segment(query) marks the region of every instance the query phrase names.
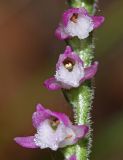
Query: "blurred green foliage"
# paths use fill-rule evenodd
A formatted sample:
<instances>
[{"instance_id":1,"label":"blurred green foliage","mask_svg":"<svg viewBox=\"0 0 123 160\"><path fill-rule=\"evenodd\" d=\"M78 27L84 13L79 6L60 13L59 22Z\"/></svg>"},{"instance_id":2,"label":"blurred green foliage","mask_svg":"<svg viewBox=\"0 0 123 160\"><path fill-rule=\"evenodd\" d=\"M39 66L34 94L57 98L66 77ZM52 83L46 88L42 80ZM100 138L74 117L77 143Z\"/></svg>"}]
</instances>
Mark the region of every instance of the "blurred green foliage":
<instances>
[{"instance_id":1,"label":"blurred green foliage","mask_svg":"<svg viewBox=\"0 0 123 160\"><path fill-rule=\"evenodd\" d=\"M122 159L123 155L122 151L123 147L123 113L118 113L120 114L115 115L106 122L105 122L100 126L100 130L98 135L96 136L93 149L92 152L92 159L95 160L104 160L107 156L107 159L115 160L118 159Z\"/></svg>"},{"instance_id":2,"label":"blurred green foliage","mask_svg":"<svg viewBox=\"0 0 123 160\"><path fill-rule=\"evenodd\" d=\"M117 42L122 41L123 33L123 28L122 30L123 22L123 17L122 19L123 13L123 1L121 0L117 0L119 1L110 1L108 6L107 7L103 12L104 12L105 20L105 22L102 28L98 30L97 31L97 37L98 41L96 41L96 50L97 56L101 56L102 54L106 54Z\"/></svg>"}]
</instances>

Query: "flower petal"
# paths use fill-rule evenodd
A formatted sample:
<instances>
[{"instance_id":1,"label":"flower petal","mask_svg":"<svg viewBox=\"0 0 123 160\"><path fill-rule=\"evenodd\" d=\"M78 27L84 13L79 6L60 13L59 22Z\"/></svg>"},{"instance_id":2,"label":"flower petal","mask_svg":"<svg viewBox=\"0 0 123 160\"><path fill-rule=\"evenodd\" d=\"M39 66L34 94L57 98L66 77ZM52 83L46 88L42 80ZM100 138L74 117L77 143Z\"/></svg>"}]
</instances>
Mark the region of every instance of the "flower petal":
<instances>
[{"instance_id":1,"label":"flower petal","mask_svg":"<svg viewBox=\"0 0 123 160\"><path fill-rule=\"evenodd\" d=\"M69 55L72 51L72 50L71 46L66 46L66 48L64 54L65 55Z\"/></svg>"},{"instance_id":2,"label":"flower petal","mask_svg":"<svg viewBox=\"0 0 123 160\"><path fill-rule=\"evenodd\" d=\"M65 126L67 126L71 125L71 122L68 116L63 113L57 112L53 112L49 110L45 110L47 111L45 112L51 116L52 116L56 118L60 121L64 123Z\"/></svg>"},{"instance_id":3,"label":"flower petal","mask_svg":"<svg viewBox=\"0 0 123 160\"><path fill-rule=\"evenodd\" d=\"M55 130L51 127L50 120L46 119L48 120L46 120L43 122L41 124L37 130L37 134L35 134L35 138L34 140L37 146L41 148L42 149L49 148L53 150L57 150L59 147L59 142L64 140L65 136L65 135L64 131L66 127L65 127L64 123L63 125L62 123L57 126L56 130Z\"/></svg>"},{"instance_id":4,"label":"flower petal","mask_svg":"<svg viewBox=\"0 0 123 160\"><path fill-rule=\"evenodd\" d=\"M69 38L68 34L65 33L64 28L62 24L60 24L58 28L57 28L55 32L55 36L56 36L58 40L63 40Z\"/></svg>"},{"instance_id":5,"label":"flower petal","mask_svg":"<svg viewBox=\"0 0 123 160\"><path fill-rule=\"evenodd\" d=\"M94 77L97 71L98 67L98 62L96 62L98 61L94 62L94 64L89 67L85 68L85 75L84 80L86 80L90 79ZM84 79L81 79L81 84L83 80Z\"/></svg>"},{"instance_id":6,"label":"flower petal","mask_svg":"<svg viewBox=\"0 0 123 160\"><path fill-rule=\"evenodd\" d=\"M64 123L64 125L66 125L67 126L71 124L69 117L63 113L57 112L52 112L51 110L47 109L46 109L40 104L39 103L36 107L36 112L34 112L32 117L33 125L35 128L38 128L42 121L43 122L45 120L51 118L49 117L54 117L58 119L60 121Z\"/></svg>"},{"instance_id":7,"label":"flower petal","mask_svg":"<svg viewBox=\"0 0 123 160\"><path fill-rule=\"evenodd\" d=\"M72 130L72 125L67 127L66 128L64 132L66 133L66 135L65 139L61 142L60 141L59 147L62 148L63 148L67 146L72 145L76 143L78 139L77 140L76 135L73 129Z\"/></svg>"},{"instance_id":8,"label":"flower petal","mask_svg":"<svg viewBox=\"0 0 123 160\"><path fill-rule=\"evenodd\" d=\"M55 77L52 77L48 79L44 82L44 85L47 89L52 90L57 90L61 89L61 85L56 81Z\"/></svg>"},{"instance_id":9,"label":"flower petal","mask_svg":"<svg viewBox=\"0 0 123 160\"><path fill-rule=\"evenodd\" d=\"M84 16L88 15L87 10L84 8L71 8L66 11L64 13L62 17L62 22L65 27L66 27L70 19L74 13L77 14L75 13L79 14L86 15Z\"/></svg>"},{"instance_id":10,"label":"flower petal","mask_svg":"<svg viewBox=\"0 0 123 160\"><path fill-rule=\"evenodd\" d=\"M77 138L81 138L85 137L85 136L88 132L89 131L89 127L85 125L76 125L74 126L73 127L73 128Z\"/></svg>"},{"instance_id":11,"label":"flower petal","mask_svg":"<svg viewBox=\"0 0 123 160\"><path fill-rule=\"evenodd\" d=\"M94 29L95 29L101 26L105 19L103 16L92 16L92 17L94 24Z\"/></svg>"},{"instance_id":12,"label":"flower petal","mask_svg":"<svg viewBox=\"0 0 123 160\"><path fill-rule=\"evenodd\" d=\"M41 123L43 121L46 119L47 119L51 116L45 112L46 109L40 104L39 103L36 107L36 112L33 113L32 118L33 125L35 128L39 128L38 127Z\"/></svg>"},{"instance_id":13,"label":"flower petal","mask_svg":"<svg viewBox=\"0 0 123 160\"><path fill-rule=\"evenodd\" d=\"M22 147L29 148L38 148L35 143L34 140L34 136L31 136L27 137L17 137L13 140L15 140L17 144L21 145Z\"/></svg>"},{"instance_id":14,"label":"flower petal","mask_svg":"<svg viewBox=\"0 0 123 160\"><path fill-rule=\"evenodd\" d=\"M65 53L60 54L58 61L56 65L56 69L57 71L65 59L70 58L76 62L81 64L83 67L83 62L79 56L74 52L73 52L71 47L70 46L66 46L66 48L64 52Z\"/></svg>"},{"instance_id":15,"label":"flower petal","mask_svg":"<svg viewBox=\"0 0 123 160\"><path fill-rule=\"evenodd\" d=\"M66 127L65 131L66 133L66 137L61 143L60 141L59 147L62 148L69 145L73 145L73 144L77 143L78 140L84 138L88 132L89 129L88 126L84 125L68 125L70 126Z\"/></svg>"}]
</instances>

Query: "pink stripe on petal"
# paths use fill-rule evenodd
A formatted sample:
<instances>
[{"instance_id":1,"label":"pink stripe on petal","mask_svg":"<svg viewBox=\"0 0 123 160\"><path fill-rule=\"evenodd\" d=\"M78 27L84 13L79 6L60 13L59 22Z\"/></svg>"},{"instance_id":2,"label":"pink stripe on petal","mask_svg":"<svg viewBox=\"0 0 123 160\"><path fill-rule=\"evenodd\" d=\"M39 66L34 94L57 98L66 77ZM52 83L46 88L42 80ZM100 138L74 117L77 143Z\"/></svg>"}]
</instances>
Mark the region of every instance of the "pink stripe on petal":
<instances>
[{"instance_id":1,"label":"pink stripe on petal","mask_svg":"<svg viewBox=\"0 0 123 160\"><path fill-rule=\"evenodd\" d=\"M92 16L92 17L94 24L94 29L95 29L101 26L105 19L103 16Z\"/></svg>"},{"instance_id":2,"label":"pink stripe on petal","mask_svg":"<svg viewBox=\"0 0 123 160\"><path fill-rule=\"evenodd\" d=\"M45 112L46 109L40 104L39 103L36 107L36 112L33 113L32 118L32 122L34 127L37 128L38 128L42 121L43 121L49 118L51 116Z\"/></svg>"},{"instance_id":3,"label":"pink stripe on petal","mask_svg":"<svg viewBox=\"0 0 123 160\"><path fill-rule=\"evenodd\" d=\"M31 149L36 148L38 148L35 143L34 140L34 136L31 136L27 137L17 137L14 139L16 143L22 146L22 147L29 148L33 148Z\"/></svg>"},{"instance_id":4,"label":"pink stripe on petal","mask_svg":"<svg viewBox=\"0 0 123 160\"><path fill-rule=\"evenodd\" d=\"M71 53L72 51L72 50L71 46L66 46L65 52L62 54L66 55Z\"/></svg>"},{"instance_id":5,"label":"pink stripe on petal","mask_svg":"<svg viewBox=\"0 0 123 160\"><path fill-rule=\"evenodd\" d=\"M52 77L48 79L44 82L44 85L47 89L52 90L58 90L62 88L60 84L56 81L55 77Z\"/></svg>"},{"instance_id":6,"label":"pink stripe on petal","mask_svg":"<svg viewBox=\"0 0 123 160\"><path fill-rule=\"evenodd\" d=\"M36 108L37 113L38 111L41 112L39 111L44 111L46 109L42 106L44 105L38 104L37 103Z\"/></svg>"},{"instance_id":7,"label":"pink stripe on petal","mask_svg":"<svg viewBox=\"0 0 123 160\"><path fill-rule=\"evenodd\" d=\"M85 68L85 80L86 80L90 79L94 77L97 71L98 67L99 62L98 64L97 60L95 63L94 61L94 64L89 67Z\"/></svg>"},{"instance_id":8,"label":"pink stripe on petal","mask_svg":"<svg viewBox=\"0 0 123 160\"><path fill-rule=\"evenodd\" d=\"M64 31L64 29L62 25L58 25L60 26L56 29L55 33L55 37L56 36L58 40L63 40L69 38L68 33L67 35Z\"/></svg>"}]
</instances>

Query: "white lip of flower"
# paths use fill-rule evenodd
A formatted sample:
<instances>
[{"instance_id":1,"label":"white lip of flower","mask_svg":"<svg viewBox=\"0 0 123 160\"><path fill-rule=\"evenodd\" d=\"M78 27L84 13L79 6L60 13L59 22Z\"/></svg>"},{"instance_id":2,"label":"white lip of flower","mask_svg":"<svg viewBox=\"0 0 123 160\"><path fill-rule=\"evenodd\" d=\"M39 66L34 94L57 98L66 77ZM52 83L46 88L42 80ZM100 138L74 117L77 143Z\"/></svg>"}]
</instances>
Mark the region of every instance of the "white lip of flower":
<instances>
[{"instance_id":1,"label":"white lip of flower","mask_svg":"<svg viewBox=\"0 0 123 160\"><path fill-rule=\"evenodd\" d=\"M57 71L56 72L55 78L64 86L64 85L67 86L65 85L72 87L70 86L74 87L78 87L80 85L80 81L84 76L84 70L83 66L79 63L75 63L73 67L72 71L70 71L66 68L64 64L61 64L61 65Z\"/></svg>"},{"instance_id":2,"label":"white lip of flower","mask_svg":"<svg viewBox=\"0 0 123 160\"><path fill-rule=\"evenodd\" d=\"M92 21L91 17L78 15L77 19L73 21L71 20L69 20L67 27L64 28L65 33L68 34L73 37L76 36L78 36L78 38L83 39L88 37L89 36L89 32L91 32L93 30L94 26L93 22Z\"/></svg>"},{"instance_id":3,"label":"white lip of flower","mask_svg":"<svg viewBox=\"0 0 123 160\"><path fill-rule=\"evenodd\" d=\"M43 122L41 124L38 128L37 130L37 134L35 134L35 136L34 141L36 145L42 149L47 148L51 148L53 150L57 150L58 148L63 146L63 144L61 143L60 145L60 142L62 142L65 140L68 135L69 128L65 126L62 122L60 122L55 131L52 127L49 119L48 119ZM68 140L68 144L70 143Z\"/></svg>"}]
</instances>

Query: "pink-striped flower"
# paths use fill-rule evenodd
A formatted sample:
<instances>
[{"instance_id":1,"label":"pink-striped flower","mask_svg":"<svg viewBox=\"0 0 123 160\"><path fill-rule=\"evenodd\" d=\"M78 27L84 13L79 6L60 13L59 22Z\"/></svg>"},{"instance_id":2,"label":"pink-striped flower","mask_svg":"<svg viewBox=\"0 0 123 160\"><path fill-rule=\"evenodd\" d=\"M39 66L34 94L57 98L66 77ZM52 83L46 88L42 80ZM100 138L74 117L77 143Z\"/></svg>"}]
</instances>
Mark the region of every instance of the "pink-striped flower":
<instances>
[{"instance_id":1,"label":"pink-striped flower","mask_svg":"<svg viewBox=\"0 0 123 160\"><path fill-rule=\"evenodd\" d=\"M48 109L46 109L40 104L38 104L36 108L36 112L34 112L32 117L33 125L36 128L37 132L33 136L23 137L16 137L15 139L16 143L17 143L22 146L28 148L40 148L42 149L49 148L53 150L57 150L58 148L62 148L66 146L74 144L80 139L84 137L88 132L88 127L85 125L72 125L72 124L68 117L64 113L54 112Z\"/></svg>"},{"instance_id":2,"label":"pink-striped flower","mask_svg":"<svg viewBox=\"0 0 123 160\"><path fill-rule=\"evenodd\" d=\"M94 64L93 64L88 67L84 67L84 63L76 53L72 51L71 47L69 46L67 46L65 52L62 54L60 54L58 61L56 65L56 74L52 77L48 79L44 82L45 87L49 89L50 90L57 90L62 88L67 89L75 88L80 86L84 81L92 78L96 74L98 66L98 62L94 62Z\"/></svg>"},{"instance_id":3,"label":"pink-striped flower","mask_svg":"<svg viewBox=\"0 0 123 160\"><path fill-rule=\"evenodd\" d=\"M56 30L55 34L58 39L62 40L73 37L77 36L80 39L84 39L88 37L90 32L99 27L104 21L104 17L102 16L90 16L85 8L71 8L64 12L62 16L61 21L59 24L58 28Z\"/></svg>"}]
</instances>

